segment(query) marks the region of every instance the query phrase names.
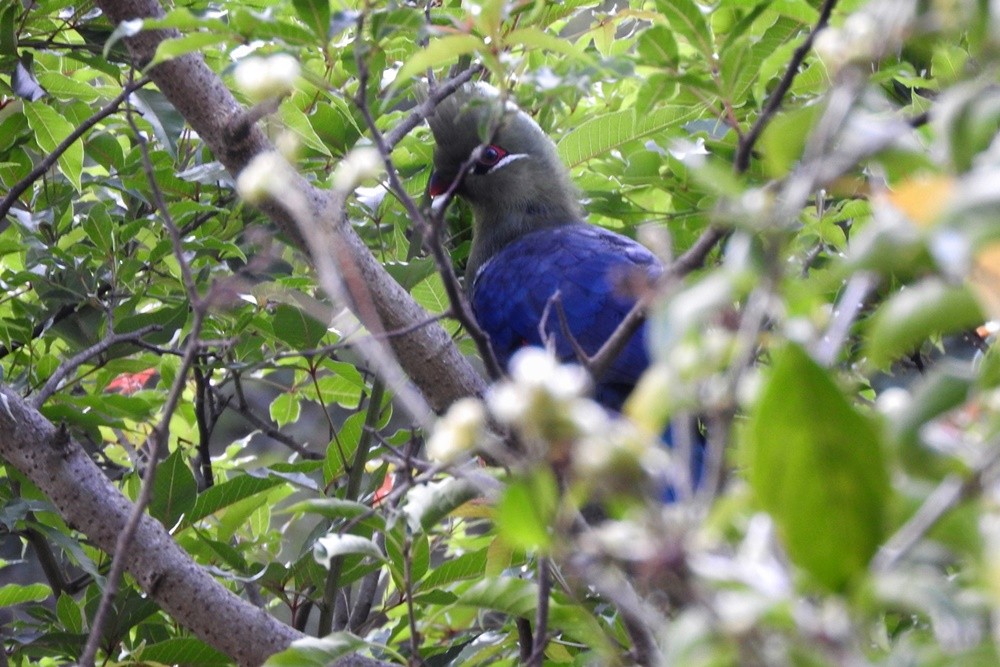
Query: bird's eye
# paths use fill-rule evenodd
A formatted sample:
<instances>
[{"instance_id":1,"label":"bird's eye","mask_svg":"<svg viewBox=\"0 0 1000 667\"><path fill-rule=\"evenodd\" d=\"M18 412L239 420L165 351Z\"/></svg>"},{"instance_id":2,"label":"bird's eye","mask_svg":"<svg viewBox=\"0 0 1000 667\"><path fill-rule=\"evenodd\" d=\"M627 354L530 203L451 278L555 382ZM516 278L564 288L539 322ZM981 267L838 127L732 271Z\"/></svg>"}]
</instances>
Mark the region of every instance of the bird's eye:
<instances>
[{"instance_id":1,"label":"bird's eye","mask_svg":"<svg viewBox=\"0 0 1000 667\"><path fill-rule=\"evenodd\" d=\"M495 145L487 145L482 151L479 160L479 165L488 168L492 167L499 163L507 154L507 151L500 147Z\"/></svg>"}]
</instances>

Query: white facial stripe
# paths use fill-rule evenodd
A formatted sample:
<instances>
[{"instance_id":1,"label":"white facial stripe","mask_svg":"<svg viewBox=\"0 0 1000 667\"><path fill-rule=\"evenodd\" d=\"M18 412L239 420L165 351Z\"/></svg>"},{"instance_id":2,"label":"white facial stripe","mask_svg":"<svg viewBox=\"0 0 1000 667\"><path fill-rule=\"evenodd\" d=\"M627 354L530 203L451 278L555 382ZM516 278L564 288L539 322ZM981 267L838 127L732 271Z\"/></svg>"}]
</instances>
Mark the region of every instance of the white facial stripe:
<instances>
[{"instance_id":1,"label":"white facial stripe","mask_svg":"<svg viewBox=\"0 0 1000 667\"><path fill-rule=\"evenodd\" d=\"M529 154L508 154L502 158L492 167L486 172L487 174L495 172L515 161L524 158L528 158Z\"/></svg>"}]
</instances>

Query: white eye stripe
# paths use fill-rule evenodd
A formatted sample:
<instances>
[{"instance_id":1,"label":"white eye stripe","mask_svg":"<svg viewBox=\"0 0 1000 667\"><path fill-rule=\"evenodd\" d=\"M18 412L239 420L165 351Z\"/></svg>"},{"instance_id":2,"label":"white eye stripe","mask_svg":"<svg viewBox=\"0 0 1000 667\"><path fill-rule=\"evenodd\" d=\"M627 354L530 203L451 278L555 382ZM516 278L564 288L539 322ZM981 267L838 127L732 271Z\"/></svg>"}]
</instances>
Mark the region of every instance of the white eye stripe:
<instances>
[{"instance_id":1,"label":"white eye stripe","mask_svg":"<svg viewBox=\"0 0 1000 667\"><path fill-rule=\"evenodd\" d=\"M506 155L502 158L486 172L487 174L495 172L513 162L520 159L529 157L529 154L525 154L510 154Z\"/></svg>"}]
</instances>

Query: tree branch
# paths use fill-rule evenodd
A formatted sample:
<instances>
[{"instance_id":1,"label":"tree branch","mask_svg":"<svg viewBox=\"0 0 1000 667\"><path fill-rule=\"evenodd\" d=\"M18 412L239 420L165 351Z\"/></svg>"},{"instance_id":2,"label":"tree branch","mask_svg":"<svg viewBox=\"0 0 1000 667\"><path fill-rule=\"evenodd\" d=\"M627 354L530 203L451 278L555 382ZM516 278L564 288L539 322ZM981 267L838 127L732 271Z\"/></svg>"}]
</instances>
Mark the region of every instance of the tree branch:
<instances>
[{"instance_id":1,"label":"tree branch","mask_svg":"<svg viewBox=\"0 0 1000 667\"><path fill-rule=\"evenodd\" d=\"M785 96L789 91L801 65L812 46L817 34L826 27L837 0L824 0L818 20L804 41L796 48L781 80L768 99L767 103L750 130L741 138L734 160L734 167L738 174L747 172L753 148L766 126L777 112Z\"/></svg>"},{"instance_id":2,"label":"tree branch","mask_svg":"<svg viewBox=\"0 0 1000 667\"><path fill-rule=\"evenodd\" d=\"M368 287L373 305L386 331L407 331L404 335L392 336L388 341L404 371L424 395L433 410L441 411L459 397L481 393L485 387L483 380L457 348L446 330L437 324L413 327L428 320L428 315L385 270L351 226L344 222L343 195L318 189L297 174L290 186L306 200L314 219L323 221L339 251L352 259L358 276ZM150 70L149 76L231 174L238 175L255 155L274 150L258 126L244 127L242 132L232 132L245 113L217 75L209 69L200 54L188 54L162 63ZM132 19L164 16L163 9L156 0L95 0L113 24ZM147 30L124 40L136 63L149 63L162 40L178 35L175 31ZM295 243L306 249L293 219L279 201L267 201L260 206Z\"/></svg>"},{"instance_id":3,"label":"tree branch","mask_svg":"<svg viewBox=\"0 0 1000 667\"><path fill-rule=\"evenodd\" d=\"M143 513L138 519L131 548L120 552L123 566L141 588L166 612L208 644L232 657L239 665L257 665L302 635L232 593L196 564L184 550L175 543L161 523ZM67 524L82 532L99 548L108 553L115 553L118 538L128 522L133 506L94 463L82 448L9 389L0 387L0 456L28 477L48 497Z\"/></svg>"},{"instance_id":4,"label":"tree branch","mask_svg":"<svg viewBox=\"0 0 1000 667\"><path fill-rule=\"evenodd\" d=\"M33 407L38 408L54 393L58 390L60 383L71 373L90 359L103 353L113 346L122 343L135 341L150 333L161 329L161 325L148 325L135 331L109 335L97 343L83 350L60 365L43 386L33 397L31 403Z\"/></svg>"}]
</instances>

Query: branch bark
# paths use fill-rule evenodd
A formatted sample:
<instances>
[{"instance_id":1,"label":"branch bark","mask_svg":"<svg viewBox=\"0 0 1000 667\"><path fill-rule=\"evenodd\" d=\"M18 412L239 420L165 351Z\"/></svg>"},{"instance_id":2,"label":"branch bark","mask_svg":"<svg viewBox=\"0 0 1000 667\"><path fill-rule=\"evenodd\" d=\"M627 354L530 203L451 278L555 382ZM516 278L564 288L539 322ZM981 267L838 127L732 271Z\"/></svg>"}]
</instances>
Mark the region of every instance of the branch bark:
<instances>
[{"instance_id":1,"label":"branch bark","mask_svg":"<svg viewBox=\"0 0 1000 667\"><path fill-rule=\"evenodd\" d=\"M303 635L226 589L186 554L157 520L143 514L125 558L125 568L144 591L172 617L210 645L232 657L239 665L257 665ZM442 328L385 271L344 218L342 197L316 188L300 177L295 184L318 219L325 214L340 253L349 255L370 293L382 325L377 330L401 332L386 339L405 371L434 410L442 410L459 397L482 392L485 384ZM105 551L111 554L133 507L81 448L11 390L0 387L0 456L31 479L50 500L67 523ZM273 149L262 131L253 124L218 76L208 68L200 55L191 54L156 65L147 74L231 174L238 175L254 156ZM163 17L164 11L156 0L97 0L96 4L113 24L138 18ZM125 39L134 62L140 67L150 62L159 44L178 33L153 29ZM303 243L293 220L276 200L261 207L300 248ZM336 665L375 667L385 664L356 655L343 658Z\"/></svg>"},{"instance_id":2,"label":"branch bark","mask_svg":"<svg viewBox=\"0 0 1000 667\"><path fill-rule=\"evenodd\" d=\"M156 519L144 514L138 525L131 548L124 555L126 569L136 582L161 608L207 643L230 656L241 665L256 665L303 635L229 591L193 561ZM0 456L28 476L50 500L68 525L85 534L98 547L108 553L114 553L117 538L128 520L132 505L108 479L82 448L14 393L0 387Z\"/></svg>"},{"instance_id":3,"label":"branch bark","mask_svg":"<svg viewBox=\"0 0 1000 667\"><path fill-rule=\"evenodd\" d=\"M379 330L407 332L387 339L401 366L435 411L442 411L457 398L483 392L485 385L483 379L459 351L443 327L436 323L428 323L429 316L383 268L344 218L344 203L336 193L318 189L302 178L296 178L295 187L306 199L315 219L329 218L329 211L337 211L336 219L327 221L341 250L352 258L371 295L381 323ZM158 64L147 74L233 176L238 175L254 156L273 149L261 129L246 119L246 113L216 73L209 69L199 54L190 54ZM96 4L114 24L138 18L161 17L164 12L158 0L97 0ZM173 31L149 30L124 40L134 61L140 66L151 61L158 45L165 39L179 35ZM300 248L307 251L294 221L278 201L260 206Z\"/></svg>"}]
</instances>

